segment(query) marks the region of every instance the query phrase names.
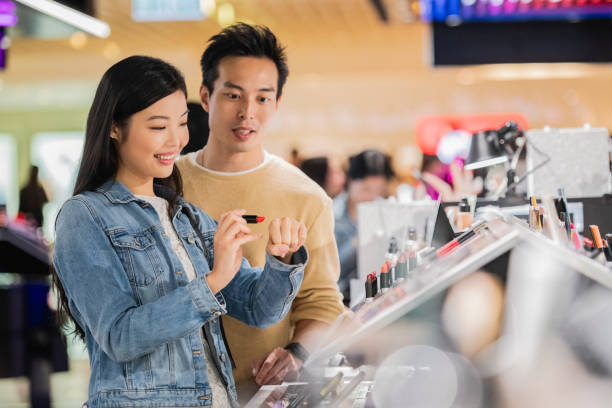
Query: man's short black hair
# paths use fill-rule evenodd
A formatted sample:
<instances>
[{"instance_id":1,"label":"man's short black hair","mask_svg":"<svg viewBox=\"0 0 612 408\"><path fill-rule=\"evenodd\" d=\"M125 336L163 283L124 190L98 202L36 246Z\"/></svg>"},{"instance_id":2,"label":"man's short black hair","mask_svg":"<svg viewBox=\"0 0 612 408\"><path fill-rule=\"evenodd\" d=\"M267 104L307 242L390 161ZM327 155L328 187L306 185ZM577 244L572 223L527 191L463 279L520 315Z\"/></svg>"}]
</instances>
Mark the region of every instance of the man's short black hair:
<instances>
[{"instance_id":1,"label":"man's short black hair","mask_svg":"<svg viewBox=\"0 0 612 408\"><path fill-rule=\"evenodd\" d=\"M277 100L281 97L283 88L289 73L284 47L279 42L270 29L261 25L250 25L243 23L238 23L225 28L220 32L209 39L209 44L201 57L201 66L203 79L202 83L212 95L214 82L219 76L218 66L221 59L227 56L239 56L268 58L273 61L277 68L278 73L277 94Z\"/></svg>"}]
</instances>

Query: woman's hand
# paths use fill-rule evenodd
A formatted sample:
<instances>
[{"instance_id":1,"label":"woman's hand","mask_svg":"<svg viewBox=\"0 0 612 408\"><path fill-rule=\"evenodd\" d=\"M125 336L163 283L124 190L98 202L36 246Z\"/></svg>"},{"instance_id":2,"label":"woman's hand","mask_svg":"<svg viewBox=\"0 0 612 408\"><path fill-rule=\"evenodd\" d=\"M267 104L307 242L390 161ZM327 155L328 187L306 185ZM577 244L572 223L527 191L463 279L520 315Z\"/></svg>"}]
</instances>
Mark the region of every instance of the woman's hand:
<instances>
[{"instance_id":1,"label":"woman's hand","mask_svg":"<svg viewBox=\"0 0 612 408\"><path fill-rule=\"evenodd\" d=\"M482 180L474 179L472 171L468 170L462 169L456 161L449 164L453 184L452 186L432 173L424 172L422 174L423 180L434 188L441 196L442 201L460 201L463 196L475 194L476 195L481 192L483 187Z\"/></svg>"},{"instance_id":2,"label":"woman's hand","mask_svg":"<svg viewBox=\"0 0 612 408\"><path fill-rule=\"evenodd\" d=\"M292 255L304 244L307 236L307 228L300 222L286 217L275 219L270 223L269 230L269 239L267 244L266 251L286 264L290 264Z\"/></svg>"},{"instance_id":3,"label":"woman's hand","mask_svg":"<svg viewBox=\"0 0 612 408\"><path fill-rule=\"evenodd\" d=\"M246 220L241 216L247 212L244 210L234 210L222 214L219 220L217 230L214 237L214 266L210 274L206 277L208 285L214 294L220 291L231 281L238 271L241 265L243 256L242 245L246 243L260 239L264 234L252 234L250 230L247 226Z\"/></svg>"}]
</instances>

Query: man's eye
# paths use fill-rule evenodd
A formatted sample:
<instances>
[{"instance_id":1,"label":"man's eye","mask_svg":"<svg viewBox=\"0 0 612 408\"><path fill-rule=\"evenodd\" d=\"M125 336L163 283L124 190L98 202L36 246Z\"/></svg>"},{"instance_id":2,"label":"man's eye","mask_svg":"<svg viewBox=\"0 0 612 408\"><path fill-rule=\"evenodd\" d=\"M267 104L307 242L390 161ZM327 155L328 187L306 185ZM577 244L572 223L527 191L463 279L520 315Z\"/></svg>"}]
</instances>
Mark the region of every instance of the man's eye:
<instances>
[{"instance_id":1,"label":"man's eye","mask_svg":"<svg viewBox=\"0 0 612 408\"><path fill-rule=\"evenodd\" d=\"M151 127L152 130L163 130L166 128L164 127Z\"/></svg>"}]
</instances>

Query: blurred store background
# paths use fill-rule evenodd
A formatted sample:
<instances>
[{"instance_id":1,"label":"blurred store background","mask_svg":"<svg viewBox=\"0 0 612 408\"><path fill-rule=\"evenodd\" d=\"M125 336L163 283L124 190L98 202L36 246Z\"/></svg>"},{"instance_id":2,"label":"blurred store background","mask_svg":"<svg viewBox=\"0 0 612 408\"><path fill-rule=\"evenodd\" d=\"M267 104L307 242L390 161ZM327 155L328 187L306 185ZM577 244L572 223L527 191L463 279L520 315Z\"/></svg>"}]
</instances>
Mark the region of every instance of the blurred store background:
<instances>
[{"instance_id":1,"label":"blurred store background","mask_svg":"<svg viewBox=\"0 0 612 408\"><path fill-rule=\"evenodd\" d=\"M413 171L422 168L423 153L435 155L438 139L457 128L447 118L513 112L525 119L524 128L612 127L608 98L612 91L612 48L608 45L612 34L612 0L429 1L399 0L110 0L20 1L0 0L0 218L1 258L34 256L32 245L19 241L23 232L32 242L53 245L53 220L60 205L70 196L82 147L86 117L97 83L105 70L120 59L136 54L160 57L178 67L186 77L190 101L197 101L201 77L199 61L209 37L228 25L238 22L268 25L287 47L290 71L278 116L263 144L268 151L299 164L302 159L323 155L335 158L345 170L347 157L372 147L391 155L397 173L414 182ZM25 272L18 262L0 262L1 314L0 360L22 353L26 365L0 363L0 407L28 407L32 396L29 379L38 363L32 360L32 339L10 337L19 330L14 305L36 298L44 306L47 294L35 292L36 285L45 285L44 260L39 255L37 264ZM83 345L67 340L67 356L47 357L62 345L55 344L55 331L39 326L39 346L45 356L41 371L50 376L50 395L54 407L76 407L87 399L88 363ZM32 166L38 167L38 183L44 189L43 224L36 229L30 216L19 214L20 192L31 177ZM11 296L11 288L21 285L24 290ZM505 121L505 117L488 127L498 129ZM33 309L22 312L31 324Z\"/></svg>"}]
</instances>

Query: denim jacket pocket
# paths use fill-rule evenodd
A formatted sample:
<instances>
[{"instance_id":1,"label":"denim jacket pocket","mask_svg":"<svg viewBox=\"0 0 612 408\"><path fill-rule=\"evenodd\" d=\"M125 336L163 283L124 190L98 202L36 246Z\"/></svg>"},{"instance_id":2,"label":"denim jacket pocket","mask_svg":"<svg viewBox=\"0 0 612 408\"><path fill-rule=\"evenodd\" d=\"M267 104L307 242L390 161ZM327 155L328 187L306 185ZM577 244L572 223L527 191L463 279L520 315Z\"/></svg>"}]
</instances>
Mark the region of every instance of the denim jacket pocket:
<instances>
[{"instance_id":1,"label":"denim jacket pocket","mask_svg":"<svg viewBox=\"0 0 612 408\"><path fill-rule=\"evenodd\" d=\"M146 231L135 233L130 232L123 228L119 228L108 231L110 240L122 262L127 273L130 281L137 286L148 286L155 282L156 279L161 272L159 255L156 247L154 238L151 232Z\"/></svg>"},{"instance_id":2,"label":"denim jacket pocket","mask_svg":"<svg viewBox=\"0 0 612 408\"><path fill-rule=\"evenodd\" d=\"M203 253L210 268L212 268L214 261L214 239L215 231L208 231L201 234L196 235L201 239L195 239L195 244L199 250ZM193 235L188 234L183 237L189 242L189 237ZM201 242L203 238L204 242Z\"/></svg>"}]
</instances>

